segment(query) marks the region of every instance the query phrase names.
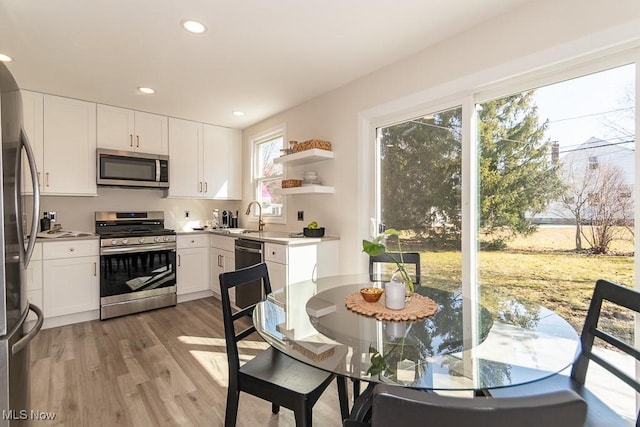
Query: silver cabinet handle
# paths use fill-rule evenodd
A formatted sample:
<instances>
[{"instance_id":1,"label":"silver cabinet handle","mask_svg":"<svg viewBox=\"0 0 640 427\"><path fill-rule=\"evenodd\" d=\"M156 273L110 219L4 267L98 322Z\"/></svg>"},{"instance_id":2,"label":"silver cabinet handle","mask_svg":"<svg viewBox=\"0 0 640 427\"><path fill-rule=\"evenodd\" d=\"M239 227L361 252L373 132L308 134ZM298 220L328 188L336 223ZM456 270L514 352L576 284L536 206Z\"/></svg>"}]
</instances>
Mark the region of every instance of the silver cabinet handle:
<instances>
[{"instance_id":1,"label":"silver cabinet handle","mask_svg":"<svg viewBox=\"0 0 640 427\"><path fill-rule=\"evenodd\" d=\"M199 182L199 192L202 192L203 188L203 183L201 182Z\"/></svg>"},{"instance_id":2,"label":"silver cabinet handle","mask_svg":"<svg viewBox=\"0 0 640 427\"><path fill-rule=\"evenodd\" d=\"M50 185L50 174L47 172L45 175L45 183L46 187L49 187Z\"/></svg>"},{"instance_id":3,"label":"silver cabinet handle","mask_svg":"<svg viewBox=\"0 0 640 427\"><path fill-rule=\"evenodd\" d=\"M97 276L97 263L95 262L93 263L94 267L94 277Z\"/></svg>"},{"instance_id":4,"label":"silver cabinet handle","mask_svg":"<svg viewBox=\"0 0 640 427\"><path fill-rule=\"evenodd\" d=\"M140 145L139 142L140 144L140 139L139 135L136 135L136 146L138 149Z\"/></svg>"},{"instance_id":5,"label":"silver cabinet handle","mask_svg":"<svg viewBox=\"0 0 640 427\"><path fill-rule=\"evenodd\" d=\"M208 183L206 182L204 182L204 191L205 193L208 192Z\"/></svg>"},{"instance_id":6,"label":"silver cabinet handle","mask_svg":"<svg viewBox=\"0 0 640 427\"><path fill-rule=\"evenodd\" d=\"M179 255L177 256L178 260L178 267L182 266L181 265L181 256Z\"/></svg>"},{"instance_id":7,"label":"silver cabinet handle","mask_svg":"<svg viewBox=\"0 0 640 427\"><path fill-rule=\"evenodd\" d=\"M133 134L130 134L130 147L133 147Z\"/></svg>"},{"instance_id":8,"label":"silver cabinet handle","mask_svg":"<svg viewBox=\"0 0 640 427\"><path fill-rule=\"evenodd\" d=\"M40 186L40 181L41 177L40 179L41 173L39 172L37 172L37 178L38 186Z\"/></svg>"}]
</instances>

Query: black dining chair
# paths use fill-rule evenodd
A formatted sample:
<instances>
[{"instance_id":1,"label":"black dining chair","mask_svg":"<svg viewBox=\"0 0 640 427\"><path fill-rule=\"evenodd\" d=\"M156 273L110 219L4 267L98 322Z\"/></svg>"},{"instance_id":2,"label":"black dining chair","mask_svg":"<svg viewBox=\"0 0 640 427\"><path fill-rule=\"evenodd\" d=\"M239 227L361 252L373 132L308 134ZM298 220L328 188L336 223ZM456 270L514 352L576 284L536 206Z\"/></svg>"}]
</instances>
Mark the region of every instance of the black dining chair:
<instances>
[{"instance_id":1,"label":"black dining chair","mask_svg":"<svg viewBox=\"0 0 640 427\"><path fill-rule=\"evenodd\" d=\"M385 252L384 254L369 257L369 275L371 280L375 280L374 268L376 263L396 264L396 260L400 260L400 253L394 252ZM420 285L421 267L420 252L402 252L402 259L404 264L413 265L415 269L415 276L412 277L415 285Z\"/></svg>"},{"instance_id":2,"label":"black dining chair","mask_svg":"<svg viewBox=\"0 0 640 427\"><path fill-rule=\"evenodd\" d=\"M569 376L558 374L541 381L534 382L520 386L489 390L492 396L509 396L528 395L553 390L565 389L577 392L586 402L588 406L587 418L585 426L592 427L608 426L629 426L629 421L618 414L601 400L590 390L585 385L588 367L592 361L635 390L637 399L640 389L640 381L628 375L593 351L594 339L598 338L623 353L631 356L640 362L640 351L605 331L599 323L603 302L635 312L637 316L640 311L640 293L633 290L605 280L598 280L596 284L581 334L581 348ZM640 414L636 414L635 426L640 427Z\"/></svg>"},{"instance_id":3,"label":"black dining chair","mask_svg":"<svg viewBox=\"0 0 640 427\"><path fill-rule=\"evenodd\" d=\"M477 397L467 398L444 396L412 389L379 384L373 389L371 420L367 422L350 419L343 421L343 427L414 426L428 425L446 427L515 427L581 427L585 419L587 406L583 399L573 391L565 390L539 395L508 398Z\"/></svg>"},{"instance_id":4,"label":"black dining chair","mask_svg":"<svg viewBox=\"0 0 640 427\"><path fill-rule=\"evenodd\" d=\"M348 416L348 403L346 379L302 363L270 347L242 365L239 359L238 342L257 331L251 320L255 304L233 312L229 292L233 288L257 280L261 281L265 296L271 292L271 287L266 263L261 263L253 266L219 275L222 300L222 306L229 374L229 380L225 418L225 427L235 427L237 416L240 392L245 392L271 402L273 414L278 413L280 406L293 410L297 427L312 426L312 408L332 380L336 377L342 420ZM247 317L252 324L236 334L235 322Z\"/></svg>"}]
</instances>

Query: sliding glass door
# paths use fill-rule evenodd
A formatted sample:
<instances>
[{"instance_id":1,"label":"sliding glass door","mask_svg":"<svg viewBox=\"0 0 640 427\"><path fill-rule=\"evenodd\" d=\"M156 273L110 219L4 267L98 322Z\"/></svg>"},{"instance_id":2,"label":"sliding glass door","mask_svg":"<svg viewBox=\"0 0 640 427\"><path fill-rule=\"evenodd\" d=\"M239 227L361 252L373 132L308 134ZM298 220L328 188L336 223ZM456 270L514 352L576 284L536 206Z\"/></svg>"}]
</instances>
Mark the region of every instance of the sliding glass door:
<instances>
[{"instance_id":1,"label":"sliding glass door","mask_svg":"<svg viewBox=\"0 0 640 427\"><path fill-rule=\"evenodd\" d=\"M636 141L637 67L628 55L618 61L610 58L605 62L545 74L496 89L469 94L466 102L444 108L425 109L377 128L375 146L375 221L381 232L385 227L399 230L403 250L421 252L423 285L459 291L492 313L507 312L513 322L539 322L538 313L521 304L510 308L498 307L496 295L511 295L521 300L537 302L563 316L579 334L596 280L602 277L636 289L636 219L638 192ZM637 341L633 314L604 308L606 328L632 345ZM634 395L623 386L608 390L599 385L596 377L590 385L609 405L634 418ZM601 354L634 375L636 364L596 342ZM397 242L391 241L390 249L397 248Z\"/></svg>"}]
</instances>

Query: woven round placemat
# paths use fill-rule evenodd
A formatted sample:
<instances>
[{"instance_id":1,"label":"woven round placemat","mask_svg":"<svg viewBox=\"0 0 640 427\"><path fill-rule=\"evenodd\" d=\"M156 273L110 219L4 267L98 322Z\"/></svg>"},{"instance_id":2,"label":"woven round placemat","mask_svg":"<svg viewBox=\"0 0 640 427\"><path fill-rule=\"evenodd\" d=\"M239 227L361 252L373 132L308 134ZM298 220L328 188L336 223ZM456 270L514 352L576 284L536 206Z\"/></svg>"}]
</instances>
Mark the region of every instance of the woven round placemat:
<instances>
[{"instance_id":1,"label":"woven round placemat","mask_svg":"<svg viewBox=\"0 0 640 427\"><path fill-rule=\"evenodd\" d=\"M416 320L428 317L434 315L437 311L437 304L432 299L415 293L405 305L404 309L400 310L394 310L390 309L385 306L385 297L384 293L377 302L368 302L364 300L361 294L359 292L345 296L345 304L348 309L360 314L367 316L374 317L378 320L405 321Z\"/></svg>"}]
</instances>

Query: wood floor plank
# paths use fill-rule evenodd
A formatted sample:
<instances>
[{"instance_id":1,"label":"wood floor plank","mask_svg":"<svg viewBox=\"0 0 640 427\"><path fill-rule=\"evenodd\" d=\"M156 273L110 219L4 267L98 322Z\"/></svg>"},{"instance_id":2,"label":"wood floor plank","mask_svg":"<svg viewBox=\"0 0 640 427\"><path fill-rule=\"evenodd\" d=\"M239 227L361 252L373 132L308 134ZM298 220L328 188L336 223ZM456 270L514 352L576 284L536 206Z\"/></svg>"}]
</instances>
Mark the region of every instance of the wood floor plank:
<instances>
[{"instance_id":1,"label":"wood floor plank","mask_svg":"<svg viewBox=\"0 0 640 427\"><path fill-rule=\"evenodd\" d=\"M228 374L220 302L212 297L182 303L177 306L101 321L88 322L41 331L31 344L30 405L32 409L56 412L54 421L31 421L30 425L36 427L65 426L136 426L222 426L224 422ZM295 425L292 411L282 408L278 415L272 414L270 403L241 392L237 427L267 426L272 427L286 427ZM334 382L315 405L313 415L314 425L318 427L341 427L336 386ZM242 360L248 360L268 345L255 335L241 348Z\"/></svg>"}]
</instances>

